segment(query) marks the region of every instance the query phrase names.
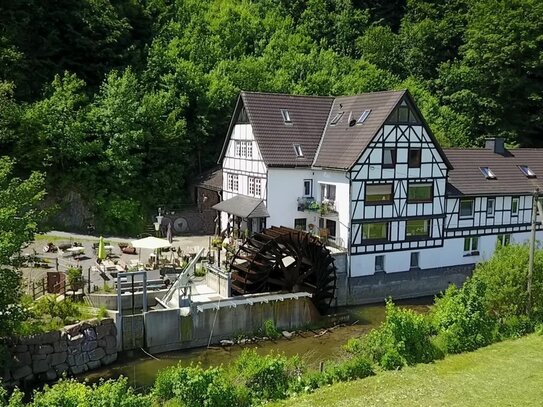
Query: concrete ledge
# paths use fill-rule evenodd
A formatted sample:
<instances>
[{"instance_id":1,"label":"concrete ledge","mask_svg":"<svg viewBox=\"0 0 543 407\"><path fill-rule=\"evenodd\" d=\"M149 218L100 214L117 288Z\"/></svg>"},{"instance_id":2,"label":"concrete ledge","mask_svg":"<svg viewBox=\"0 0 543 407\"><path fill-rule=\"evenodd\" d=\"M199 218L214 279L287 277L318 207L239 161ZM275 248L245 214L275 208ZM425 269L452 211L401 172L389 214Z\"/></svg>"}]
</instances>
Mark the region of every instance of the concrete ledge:
<instances>
[{"instance_id":1,"label":"concrete ledge","mask_svg":"<svg viewBox=\"0 0 543 407\"><path fill-rule=\"evenodd\" d=\"M346 300L347 305L357 305L374 303L383 301L387 298L398 299L414 298L423 296L436 295L443 291L451 284L459 286L471 275L475 266L474 264L467 265L427 269L421 269L395 273L379 273L369 276L353 277L349 279L349 293Z\"/></svg>"},{"instance_id":2,"label":"concrete ledge","mask_svg":"<svg viewBox=\"0 0 543 407\"><path fill-rule=\"evenodd\" d=\"M95 308L104 307L109 310L117 310L117 293L93 293L86 296ZM147 301L148 307L156 306L156 297L162 298L167 293L168 289L163 289L161 290L147 291ZM132 308L132 294L128 292L121 295L122 299L122 309L127 310ZM134 306L140 309L143 305L143 292L136 292L134 295Z\"/></svg>"}]
</instances>

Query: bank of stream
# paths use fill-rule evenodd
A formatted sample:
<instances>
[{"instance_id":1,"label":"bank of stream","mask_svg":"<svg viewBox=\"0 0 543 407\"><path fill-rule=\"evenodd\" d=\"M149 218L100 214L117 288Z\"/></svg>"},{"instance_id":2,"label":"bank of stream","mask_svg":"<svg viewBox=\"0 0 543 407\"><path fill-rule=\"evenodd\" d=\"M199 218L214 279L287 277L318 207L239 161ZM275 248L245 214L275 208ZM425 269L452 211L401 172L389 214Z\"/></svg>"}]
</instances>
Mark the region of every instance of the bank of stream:
<instances>
[{"instance_id":1,"label":"bank of stream","mask_svg":"<svg viewBox=\"0 0 543 407\"><path fill-rule=\"evenodd\" d=\"M275 341L264 341L245 345L192 349L158 354L153 357L147 355L142 351L136 351L130 354L123 355L116 363L79 377L83 381L97 382L101 379L117 378L121 376L127 377L131 385L138 389L145 388L152 386L157 374L161 369L181 363L187 365L194 363L199 363L204 367L226 365L234 361L245 348L255 348L258 353L263 355L273 352L281 353L287 356L299 355L305 362L307 366L315 368L323 361L335 360L342 356L342 347L350 338L362 335L378 325L384 320L385 310L384 303L337 309L335 313L347 313L350 317L350 321L341 326L320 335L323 330L308 331L302 332L290 339L281 338ZM433 297L397 301L396 304L422 313L426 313L433 301Z\"/></svg>"}]
</instances>

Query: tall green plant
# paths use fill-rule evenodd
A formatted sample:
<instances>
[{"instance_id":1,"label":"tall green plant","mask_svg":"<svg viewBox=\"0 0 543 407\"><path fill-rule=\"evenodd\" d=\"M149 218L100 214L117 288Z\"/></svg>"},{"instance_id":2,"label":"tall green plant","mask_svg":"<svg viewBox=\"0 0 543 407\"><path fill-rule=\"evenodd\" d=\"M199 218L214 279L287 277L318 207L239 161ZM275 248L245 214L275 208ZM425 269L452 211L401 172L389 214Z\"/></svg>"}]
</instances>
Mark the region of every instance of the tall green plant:
<instances>
[{"instance_id":1,"label":"tall green plant","mask_svg":"<svg viewBox=\"0 0 543 407\"><path fill-rule=\"evenodd\" d=\"M444 351L448 353L457 353L474 350L491 343L495 340L496 320L490 316L486 307L484 299L489 289L484 283L478 280L468 280L460 289L453 285L446 290L442 297L436 297L435 305L430 316L434 327L438 334L435 343Z\"/></svg>"}]
</instances>

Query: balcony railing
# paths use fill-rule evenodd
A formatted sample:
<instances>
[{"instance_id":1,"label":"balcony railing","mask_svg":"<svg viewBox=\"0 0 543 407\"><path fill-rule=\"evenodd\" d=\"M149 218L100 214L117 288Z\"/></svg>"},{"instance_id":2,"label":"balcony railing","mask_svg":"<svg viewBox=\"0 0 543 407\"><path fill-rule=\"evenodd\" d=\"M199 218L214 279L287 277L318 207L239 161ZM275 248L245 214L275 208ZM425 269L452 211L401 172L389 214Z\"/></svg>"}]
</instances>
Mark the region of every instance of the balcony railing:
<instances>
[{"instance_id":1,"label":"balcony railing","mask_svg":"<svg viewBox=\"0 0 543 407\"><path fill-rule=\"evenodd\" d=\"M331 215L337 215L336 202L332 200L326 199L319 203L314 198L310 197L301 197L297 199L297 203L298 211L302 211L317 212L322 216Z\"/></svg>"}]
</instances>

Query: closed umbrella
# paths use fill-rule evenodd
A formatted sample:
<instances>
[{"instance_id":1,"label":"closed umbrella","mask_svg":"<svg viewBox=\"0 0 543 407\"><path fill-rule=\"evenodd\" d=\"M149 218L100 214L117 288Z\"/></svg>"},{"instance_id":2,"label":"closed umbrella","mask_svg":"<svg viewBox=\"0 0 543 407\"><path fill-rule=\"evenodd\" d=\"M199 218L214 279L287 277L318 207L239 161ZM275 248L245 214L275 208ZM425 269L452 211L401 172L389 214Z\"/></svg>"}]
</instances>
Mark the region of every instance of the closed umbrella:
<instances>
[{"instance_id":1,"label":"closed umbrella","mask_svg":"<svg viewBox=\"0 0 543 407\"><path fill-rule=\"evenodd\" d=\"M169 224L168 222L167 235L167 239L171 245L172 241L173 243L172 226L171 221Z\"/></svg>"},{"instance_id":2,"label":"closed umbrella","mask_svg":"<svg viewBox=\"0 0 543 407\"><path fill-rule=\"evenodd\" d=\"M102 236L101 235L99 239L98 250L97 255L98 259L102 260L106 258L106 253L104 240Z\"/></svg>"}]
</instances>

